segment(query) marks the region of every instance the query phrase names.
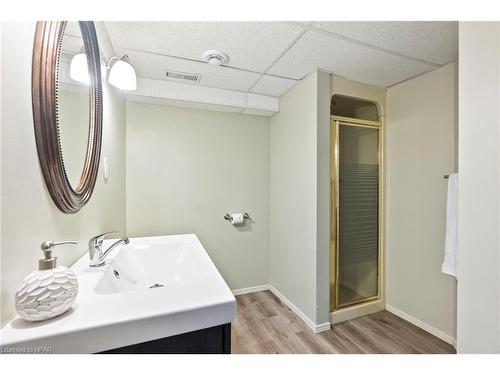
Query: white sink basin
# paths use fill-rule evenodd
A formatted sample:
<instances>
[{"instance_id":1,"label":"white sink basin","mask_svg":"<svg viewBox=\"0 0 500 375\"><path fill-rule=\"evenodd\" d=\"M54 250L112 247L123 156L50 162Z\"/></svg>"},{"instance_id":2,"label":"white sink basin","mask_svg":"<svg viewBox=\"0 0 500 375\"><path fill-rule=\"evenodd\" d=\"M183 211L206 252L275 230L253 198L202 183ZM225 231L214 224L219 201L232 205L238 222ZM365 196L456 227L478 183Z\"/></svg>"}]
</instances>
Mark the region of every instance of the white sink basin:
<instances>
[{"instance_id":1,"label":"white sink basin","mask_svg":"<svg viewBox=\"0 0 500 375\"><path fill-rule=\"evenodd\" d=\"M102 351L228 323L235 319L235 299L195 234L186 235L130 238L129 245L116 248L108 256L104 267L92 268L88 266L88 255L84 254L71 268L77 276L80 287L77 302L74 307L61 316L44 322L27 322L18 317L9 322L1 331L0 344L6 348L48 346L56 353L89 353ZM104 247L108 247L113 240L104 242Z\"/></svg>"},{"instance_id":2,"label":"white sink basin","mask_svg":"<svg viewBox=\"0 0 500 375\"><path fill-rule=\"evenodd\" d=\"M97 294L110 294L134 291L139 292L146 292L150 289L163 287L168 288L174 285L183 285L187 286L198 284L204 278L211 276L204 271L204 259L198 256L199 251L188 242L184 240L172 241L168 243L168 251L164 242L154 243L152 238L148 239L148 244L143 244L145 239L131 239L131 243L123 248L112 260L107 260L109 265L94 289Z\"/></svg>"}]
</instances>

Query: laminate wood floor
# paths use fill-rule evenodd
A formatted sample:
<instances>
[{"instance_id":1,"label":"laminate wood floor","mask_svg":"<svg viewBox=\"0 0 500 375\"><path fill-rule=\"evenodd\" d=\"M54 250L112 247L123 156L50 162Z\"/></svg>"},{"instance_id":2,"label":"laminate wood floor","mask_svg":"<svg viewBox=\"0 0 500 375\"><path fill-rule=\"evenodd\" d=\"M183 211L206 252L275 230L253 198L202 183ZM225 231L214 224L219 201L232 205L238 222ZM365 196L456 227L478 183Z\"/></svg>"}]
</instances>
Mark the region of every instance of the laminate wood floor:
<instances>
[{"instance_id":1,"label":"laminate wood floor","mask_svg":"<svg viewBox=\"0 0 500 375\"><path fill-rule=\"evenodd\" d=\"M333 325L331 330L316 334L294 313L273 294L268 291L264 291L236 296L237 306L237 316L232 325L232 353L237 354L249 353L260 354L301 353L305 354L314 353L318 354L325 353L357 354L366 353L378 354L389 353L406 353L410 354L425 353L448 354L456 352L452 346L421 329L387 311L383 311Z\"/></svg>"}]
</instances>

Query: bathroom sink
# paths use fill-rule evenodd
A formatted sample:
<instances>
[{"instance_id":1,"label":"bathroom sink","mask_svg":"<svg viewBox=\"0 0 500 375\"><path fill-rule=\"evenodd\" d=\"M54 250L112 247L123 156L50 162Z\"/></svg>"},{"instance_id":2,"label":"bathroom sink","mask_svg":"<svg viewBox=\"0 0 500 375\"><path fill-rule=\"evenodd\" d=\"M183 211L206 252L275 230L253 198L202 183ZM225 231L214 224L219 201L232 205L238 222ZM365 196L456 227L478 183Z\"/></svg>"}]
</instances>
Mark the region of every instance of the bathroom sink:
<instances>
[{"instance_id":1,"label":"bathroom sink","mask_svg":"<svg viewBox=\"0 0 500 375\"><path fill-rule=\"evenodd\" d=\"M79 284L79 292L76 303L69 311L59 317L43 322L27 322L18 317L9 322L1 331L0 342L3 348L36 347L49 347L54 353L94 353L225 324L232 322L235 316L235 301L234 297L195 234L184 235L130 238L130 244L115 248L107 257L103 267L89 267L89 254L84 254L71 268L76 274ZM104 241L105 248L114 240Z\"/></svg>"},{"instance_id":2,"label":"bathroom sink","mask_svg":"<svg viewBox=\"0 0 500 375\"><path fill-rule=\"evenodd\" d=\"M130 292L148 291L148 289L163 288L175 285L192 285L209 276L203 273L203 262L193 254L193 247L187 246L185 241L170 242L168 249L161 243L140 244L145 240L131 239L131 243L125 246L112 260L107 262L109 265L99 280L95 288L97 294L108 294Z\"/></svg>"}]
</instances>

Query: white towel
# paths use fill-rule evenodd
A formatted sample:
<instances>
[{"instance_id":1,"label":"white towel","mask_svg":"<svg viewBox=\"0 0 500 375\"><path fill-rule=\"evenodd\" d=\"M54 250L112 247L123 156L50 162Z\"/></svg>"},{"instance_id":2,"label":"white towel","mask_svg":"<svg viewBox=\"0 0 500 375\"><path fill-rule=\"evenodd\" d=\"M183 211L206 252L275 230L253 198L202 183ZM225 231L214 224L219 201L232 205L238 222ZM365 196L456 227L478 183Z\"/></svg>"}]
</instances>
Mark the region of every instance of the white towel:
<instances>
[{"instance_id":1,"label":"white towel","mask_svg":"<svg viewBox=\"0 0 500 375\"><path fill-rule=\"evenodd\" d=\"M452 276L457 277L458 238L458 174L450 174L448 180L447 204L446 233L444 257L442 265L442 272Z\"/></svg>"}]
</instances>

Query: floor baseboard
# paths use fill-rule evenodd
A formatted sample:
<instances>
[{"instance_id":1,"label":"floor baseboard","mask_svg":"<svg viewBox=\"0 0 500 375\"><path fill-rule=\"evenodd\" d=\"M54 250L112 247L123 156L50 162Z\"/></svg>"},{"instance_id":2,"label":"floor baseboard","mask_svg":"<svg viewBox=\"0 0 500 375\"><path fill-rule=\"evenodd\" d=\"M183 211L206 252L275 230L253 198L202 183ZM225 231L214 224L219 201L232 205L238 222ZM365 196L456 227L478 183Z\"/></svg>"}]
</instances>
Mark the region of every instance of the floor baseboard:
<instances>
[{"instance_id":1,"label":"floor baseboard","mask_svg":"<svg viewBox=\"0 0 500 375\"><path fill-rule=\"evenodd\" d=\"M272 292L280 301L289 307L295 314L301 318L304 322L313 332L318 333L332 329L330 322L323 323L317 325L310 319L296 306L277 289L271 285L266 284L257 286L233 290L233 295L239 295L256 292L268 290Z\"/></svg>"},{"instance_id":2,"label":"floor baseboard","mask_svg":"<svg viewBox=\"0 0 500 375\"><path fill-rule=\"evenodd\" d=\"M444 341L456 348L456 339L449 335L428 324L406 313L405 312L394 307L386 304L386 310L403 319L422 329Z\"/></svg>"},{"instance_id":3,"label":"floor baseboard","mask_svg":"<svg viewBox=\"0 0 500 375\"><path fill-rule=\"evenodd\" d=\"M331 329L329 322L317 325L309 318L295 305L287 298L277 289L270 284L270 291L292 310L295 314L299 316L313 332L318 333Z\"/></svg>"},{"instance_id":4,"label":"floor baseboard","mask_svg":"<svg viewBox=\"0 0 500 375\"><path fill-rule=\"evenodd\" d=\"M266 284L261 285L252 287L244 288L233 290L232 291L233 295L236 295L234 296L245 294L257 292L268 290L270 290L270 285Z\"/></svg>"}]
</instances>

